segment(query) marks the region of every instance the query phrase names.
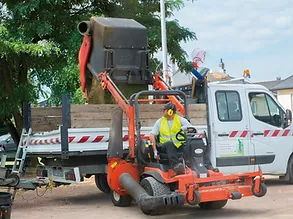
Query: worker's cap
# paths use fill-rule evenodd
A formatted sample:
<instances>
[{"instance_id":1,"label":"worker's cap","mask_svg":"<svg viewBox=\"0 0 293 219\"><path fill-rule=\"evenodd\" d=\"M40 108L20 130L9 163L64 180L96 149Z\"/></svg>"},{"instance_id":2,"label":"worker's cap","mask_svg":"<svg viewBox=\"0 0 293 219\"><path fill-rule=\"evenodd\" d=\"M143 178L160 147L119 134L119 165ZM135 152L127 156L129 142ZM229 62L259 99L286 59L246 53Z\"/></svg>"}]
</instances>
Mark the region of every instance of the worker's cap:
<instances>
[{"instance_id":1,"label":"worker's cap","mask_svg":"<svg viewBox=\"0 0 293 219\"><path fill-rule=\"evenodd\" d=\"M174 104L170 102L166 104L165 104L163 108L162 106L162 109L163 111L171 109L172 110L175 112L176 112L176 108L175 104Z\"/></svg>"}]
</instances>

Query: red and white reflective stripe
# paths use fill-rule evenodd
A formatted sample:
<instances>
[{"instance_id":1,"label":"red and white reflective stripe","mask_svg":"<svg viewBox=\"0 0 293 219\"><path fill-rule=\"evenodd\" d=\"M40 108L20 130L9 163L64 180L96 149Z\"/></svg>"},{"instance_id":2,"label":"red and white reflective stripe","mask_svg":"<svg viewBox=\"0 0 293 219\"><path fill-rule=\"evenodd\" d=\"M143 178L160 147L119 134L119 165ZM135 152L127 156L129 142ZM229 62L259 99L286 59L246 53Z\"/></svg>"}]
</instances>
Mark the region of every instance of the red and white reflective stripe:
<instances>
[{"instance_id":1,"label":"red and white reflective stripe","mask_svg":"<svg viewBox=\"0 0 293 219\"><path fill-rule=\"evenodd\" d=\"M293 130L289 129L284 129L286 130L265 130L264 133L264 137L282 137L293 136Z\"/></svg>"},{"instance_id":2,"label":"red and white reflective stripe","mask_svg":"<svg viewBox=\"0 0 293 219\"><path fill-rule=\"evenodd\" d=\"M286 130L264 130L263 135L265 137L282 137L293 136L293 130L289 129L284 129ZM250 136L251 137L255 137L255 136L252 131L245 130L243 131L238 131L234 130L229 133L229 138L245 138Z\"/></svg>"},{"instance_id":3,"label":"red and white reflective stripe","mask_svg":"<svg viewBox=\"0 0 293 219\"><path fill-rule=\"evenodd\" d=\"M233 137L242 138L246 138L248 136L249 132L248 130L243 130L245 131L233 131L229 134L229 138L235 138Z\"/></svg>"},{"instance_id":4,"label":"red and white reflective stripe","mask_svg":"<svg viewBox=\"0 0 293 219\"><path fill-rule=\"evenodd\" d=\"M76 144L83 143L94 143L107 142L109 141L109 137L107 136L90 136L87 135L83 136L69 136L68 138L68 142L71 143L78 143ZM55 144L59 144L61 143L61 139L59 138L51 138L45 139L41 138L43 139L34 139L30 141L30 145L44 145ZM122 139L123 142L128 141L129 138L128 135L124 135ZM149 137L144 134L142 134L141 137L146 140L150 138ZM25 141L24 142L25 144Z\"/></svg>"}]
</instances>

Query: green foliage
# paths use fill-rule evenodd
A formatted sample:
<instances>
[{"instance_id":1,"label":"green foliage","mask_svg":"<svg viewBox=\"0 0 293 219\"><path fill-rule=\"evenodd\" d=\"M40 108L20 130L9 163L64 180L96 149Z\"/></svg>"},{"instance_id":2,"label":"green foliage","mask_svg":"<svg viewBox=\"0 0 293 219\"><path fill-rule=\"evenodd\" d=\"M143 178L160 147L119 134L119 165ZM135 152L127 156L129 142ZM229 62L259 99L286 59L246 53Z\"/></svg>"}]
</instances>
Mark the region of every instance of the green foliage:
<instances>
[{"instance_id":1,"label":"green foliage","mask_svg":"<svg viewBox=\"0 0 293 219\"><path fill-rule=\"evenodd\" d=\"M0 122L11 120L17 126L21 126L20 118L22 101L36 101L39 93L44 85L50 88L52 93L48 102L52 105L58 105L62 94L71 93L73 103L83 103L84 99L80 89L78 62L78 53L82 38L76 29L77 24L83 20L89 20L91 16L103 16L112 17L133 18L147 27L149 35L149 48L151 55L160 50L161 46L160 15L160 0L74 0L70 1L58 0L26 0L22 1L12 0L2 0L0 4L0 75L3 83L0 83L0 102ZM179 25L178 21L170 19L174 10L180 10L184 5L184 0L166 0L166 7L168 42L168 51L171 57L175 59L181 69L187 68L189 64L186 60L186 54L180 46L180 42L196 39L195 33ZM160 61L153 59L152 63ZM19 132L21 127L17 127Z\"/></svg>"},{"instance_id":2,"label":"green foliage","mask_svg":"<svg viewBox=\"0 0 293 219\"><path fill-rule=\"evenodd\" d=\"M10 34L7 28L2 24L0 27L0 62L2 83L0 85L1 90L0 95L1 106L0 109L0 118L11 118L14 113L21 113L21 105L23 101L35 101L37 97L37 91L35 87L31 73L39 67L38 61L56 55L57 57L60 51L54 42L40 41L36 43L26 43L23 39Z\"/></svg>"}]
</instances>

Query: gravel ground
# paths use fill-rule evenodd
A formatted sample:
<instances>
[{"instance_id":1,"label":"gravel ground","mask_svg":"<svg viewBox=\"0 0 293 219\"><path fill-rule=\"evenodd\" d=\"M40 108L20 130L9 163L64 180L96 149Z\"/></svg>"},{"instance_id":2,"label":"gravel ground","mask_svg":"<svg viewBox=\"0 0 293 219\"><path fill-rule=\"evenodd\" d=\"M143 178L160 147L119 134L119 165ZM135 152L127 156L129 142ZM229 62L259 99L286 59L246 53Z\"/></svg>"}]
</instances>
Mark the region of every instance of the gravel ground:
<instances>
[{"instance_id":1,"label":"gravel ground","mask_svg":"<svg viewBox=\"0 0 293 219\"><path fill-rule=\"evenodd\" d=\"M172 210L165 215L157 216L147 216L143 214L136 204L133 204L129 207L124 208L114 207L108 195L104 194L97 189L94 182L94 178L91 178L80 184L76 185L64 186L47 191L42 197L37 196L36 191L19 192L16 197L12 209L12 219L20 218L39 219L50 219L54 218L63 219L83 218L92 219L101 218L116 219L158 218L180 219L187 218L205 219L210 218L255 218L259 219L264 218L271 218L286 219L293 218L293 186L280 181L275 177L268 177L266 181L268 188L267 194L264 198L250 197L244 198L240 200L230 201L223 209L217 210L202 210L197 207L186 206ZM38 190L40 196L45 191L43 188Z\"/></svg>"}]
</instances>

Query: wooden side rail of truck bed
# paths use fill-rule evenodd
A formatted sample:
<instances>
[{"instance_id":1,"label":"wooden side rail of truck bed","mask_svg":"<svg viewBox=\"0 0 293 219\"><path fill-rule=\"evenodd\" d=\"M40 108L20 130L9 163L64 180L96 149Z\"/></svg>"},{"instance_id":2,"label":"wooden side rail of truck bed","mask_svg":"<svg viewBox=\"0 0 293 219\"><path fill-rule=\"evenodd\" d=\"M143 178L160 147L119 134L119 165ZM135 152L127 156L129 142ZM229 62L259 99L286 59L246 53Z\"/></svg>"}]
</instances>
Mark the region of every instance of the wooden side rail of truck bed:
<instances>
[{"instance_id":1,"label":"wooden side rail of truck bed","mask_svg":"<svg viewBox=\"0 0 293 219\"><path fill-rule=\"evenodd\" d=\"M79 105L72 104L70 107L70 111L69 115L70 119L70 128L105 128L110 127L110 123L112 116L113 111L120 108L117 104L103 104L83 105ZM59 126L62 125L62 107L31 107L31 123L32 129L34 133L39 132L50 131L58 129ZM156 120L162 116L161 112L162 104L141 104L140 107L140 114L142 125L142 127L148 127L153 126ZM192 125L207 125L206 114L206 108L205 104L190 104L189 107L189 114ZM127 127L126 115L124 117L123 127Z\"/></svg>"}]
</instances>

